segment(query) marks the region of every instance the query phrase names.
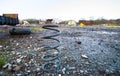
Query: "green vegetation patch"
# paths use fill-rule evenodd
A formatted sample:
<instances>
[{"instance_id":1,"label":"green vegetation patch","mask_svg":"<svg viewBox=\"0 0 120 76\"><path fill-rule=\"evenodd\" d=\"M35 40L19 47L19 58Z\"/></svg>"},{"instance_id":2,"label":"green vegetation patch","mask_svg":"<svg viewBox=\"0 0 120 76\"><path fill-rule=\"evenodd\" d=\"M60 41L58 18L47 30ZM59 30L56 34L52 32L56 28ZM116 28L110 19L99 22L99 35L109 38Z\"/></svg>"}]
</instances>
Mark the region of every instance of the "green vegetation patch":
<instances>
[{"instance_id":1,"label":"green vegetation patch","mask_svg":"<svg viewBox=\"0 0 120 76\"><path fill-rule=\"evenodd\" d=\"M9 57L7 53L5 53L1 52L0 55L0 68L2 68L3 64L4 66L7 61Z\"/></svg>"},{"instance_id":2,"label":"green vegetation patch","mask_svg":"<svg viewBox=\"0 0 120 76\"><path fill-rule=\"evenodd\" d=\"M8 32L5 30L0 30L0 32Z\"/></svg>"},{"instance_id":3,"label":"green vegetation patch","mask_svg":"<svg viewBox=\"0 0 120 76\"><path fill-rule=\"evenodd\" d=\"M46 29L44 29L41 27L31 27L31 31L33 32L37 32L45 30Z\"/></svg>"},{"instance_id":4,"label":"green vegetation patch","mask_svg":"<svg viewBox=\"0 0 120 76\"><path fill-rule=\"evenodd\" d=\"M0 67L1 69L4 64L5 66L5 64L10 57L11 48L10 47L10 43L9 39L0 39L0 47L1 45L0 50Z\"/></svg>"},{"instance_id":5,"label":"green vegetation patch","mask_svg":"<svg viewBox=\"0 0 120 76\"><path fill-rule=\"evenodd\" d=\"M120 28L120 26L106 26L108 27L119 28Z\"/></svg>"}]
</instances>

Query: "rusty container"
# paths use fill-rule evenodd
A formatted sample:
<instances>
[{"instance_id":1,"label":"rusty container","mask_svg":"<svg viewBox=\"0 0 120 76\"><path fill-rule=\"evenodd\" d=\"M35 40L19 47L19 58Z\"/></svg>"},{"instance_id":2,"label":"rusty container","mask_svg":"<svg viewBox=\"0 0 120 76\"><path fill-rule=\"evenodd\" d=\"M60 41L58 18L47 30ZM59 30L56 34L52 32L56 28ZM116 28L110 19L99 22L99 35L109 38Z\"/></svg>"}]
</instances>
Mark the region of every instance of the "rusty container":
<instances>
[{"instance_id":1,"label":"rusty container","mask_svg":"<svg viewBox=\"0 0 120 76\"><path fill-rule=\"evenodd\" d=\"M16 26L14 25L19 24L18 14L3 14L4 17L6 17L6 24L9 25Z\"/></svg>"},{"instance_id":2,"label":"rusty container","mask_svg":"<svg viewBox=\"0 0 120 76\"><path fill-rule=\"evenodd\" d=\"M3 14L3 16L13 18L18 18L18 14Z\"/></svg>"}]
</instances>

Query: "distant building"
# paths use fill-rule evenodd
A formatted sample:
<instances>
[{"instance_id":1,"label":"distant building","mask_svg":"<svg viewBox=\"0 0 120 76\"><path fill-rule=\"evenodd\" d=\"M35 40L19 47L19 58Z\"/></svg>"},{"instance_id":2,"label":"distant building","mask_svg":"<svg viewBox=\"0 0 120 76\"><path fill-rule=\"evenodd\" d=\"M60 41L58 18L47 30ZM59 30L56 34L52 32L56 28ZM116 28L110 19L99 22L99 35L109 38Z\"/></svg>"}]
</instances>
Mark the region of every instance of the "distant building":
<instances>
[{"instance_id":1,"label":"distant building","mask_svg":"<svg viewBox=\"0 0 120 76\"><path fill-rule=\"evenodd\" d=\"M67 26L76 26L77 24L75 20L68 20L67 22Z\"/></svg>"},{"instance_id":2,"label":"distant building","mask_svg":"<svg viewBox=\"0 0 120 76\"><path fill-rule=\"evenodd\" d=\"M39 24L41 25L45 24L45 21L41 20L39 20Z\"/></svg>"},{"instance_id":3,"label":"distant building","mask_svg":"<svg viewBox=\"0 0 120 76\"><path fill-rule=\"evenodd\" d=\"M45 23L46 24L52 24L53 19L47 19Z\"/></svg>"},{"instance_id":4,"label":"distant building","mask_svg":"<svg viewBox=\"0 0 120 76\"><path fill-rule=\"evenodd\" d=\"M94 25L95 24L94 21L90 20L79 20L78 24L81 26L88 25Z\"/></svg>"}]
</instances>

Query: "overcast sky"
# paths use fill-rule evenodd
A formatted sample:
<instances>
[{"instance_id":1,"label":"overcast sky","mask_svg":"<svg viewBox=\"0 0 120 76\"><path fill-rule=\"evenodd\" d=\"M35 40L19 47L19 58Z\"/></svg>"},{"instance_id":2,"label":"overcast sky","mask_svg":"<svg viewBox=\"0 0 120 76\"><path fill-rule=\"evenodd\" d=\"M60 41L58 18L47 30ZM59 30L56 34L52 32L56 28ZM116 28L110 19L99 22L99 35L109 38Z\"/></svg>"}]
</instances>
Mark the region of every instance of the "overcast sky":
<instances>
[{"instance_id":1,"label":"overcast sky","mask_svg":"<svg viewBox=\"0 0 120 76\"><path fill-rule=\"evenodd\" d=\"M19 19L34 18L39 19L56 18L66 20L72 19L76 20L83 19L95 19L100 18L111 19L115 19L120 18L120 0L1 0L0 3L0 15L2 15L4 13L18 13L19 15Z\"/></svg>"}]
</instances>

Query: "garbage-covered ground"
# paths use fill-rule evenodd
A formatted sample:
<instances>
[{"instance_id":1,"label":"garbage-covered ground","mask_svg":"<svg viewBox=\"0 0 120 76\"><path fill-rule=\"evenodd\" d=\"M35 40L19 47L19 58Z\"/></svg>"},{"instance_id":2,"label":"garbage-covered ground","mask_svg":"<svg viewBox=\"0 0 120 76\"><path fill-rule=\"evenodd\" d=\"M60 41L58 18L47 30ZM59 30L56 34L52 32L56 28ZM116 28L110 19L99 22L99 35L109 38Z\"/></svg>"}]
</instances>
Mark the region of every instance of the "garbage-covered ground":
<instances>
[{"instance_id":1,"label":"garbage-covered ground","mask_svg":"<svg viewBox=\"0 0 120 76\"><path fill-rule=\"evenodd\" d=\"M42 39L43 36L51 35L56 33L52 32L48 31L50 30L40 30L33 33L29 35L12 36L7 32L9 31L3 31L3 27L2 30L0 27L0 53L1 55L5 53L7 55L8 59L5 64L0 69L0 76L120 76L120 28L106 27L60 27L58 28L61 32L61 35L57 36L56 38L60 40L60 45L58 48L61 52L61 54L59 58L60 66L57 72L52 71L52 72L47 71L46 73L42 67L42 65L46 62L44 61L43 61L41 57L46 53L46 50L42 48L45 45L58 45L58 42L51 40ZM8 29L9 27L8 28L4 28L4 29ZM38 28L42 29L39 27L38 27Z\"/></svg>"}]
</instances>

